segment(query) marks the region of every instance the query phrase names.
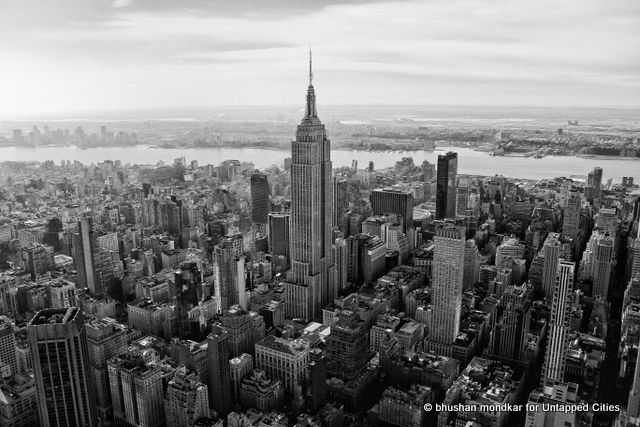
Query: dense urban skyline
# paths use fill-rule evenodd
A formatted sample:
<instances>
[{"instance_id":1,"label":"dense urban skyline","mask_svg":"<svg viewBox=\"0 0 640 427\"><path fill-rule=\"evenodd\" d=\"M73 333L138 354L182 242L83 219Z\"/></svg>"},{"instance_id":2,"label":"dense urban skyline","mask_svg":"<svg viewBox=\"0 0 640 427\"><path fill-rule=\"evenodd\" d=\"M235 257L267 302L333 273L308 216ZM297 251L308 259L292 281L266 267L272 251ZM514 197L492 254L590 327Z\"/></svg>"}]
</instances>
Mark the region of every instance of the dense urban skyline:
<instances>
[{"instance_id":1,"label":"dense urban skyline","mask_svg":"<svg viewBox=\"0 0 640 427\"><path fill-rule=\"evenodd\" d=\"M497 116L460 117L445 108L426 118L406 113L336 117L324 103L356 99L362 103L437 100L492 103L535 102L632 105L638 100L633 24L640 6L627 1L605 6L595 1L561 3L492 2L484 7L470 0L381 2L368 0L301 2L242 0L237 4L199 1L178 7L166 0L121 0L53 6L41 2L0 5L0 37L8 33L8 69L0 68L0 92L6 87L9 115L38 114L34 106L63 115L67 109L166 107L177 112L181 102L286 103L306 87L306 100L287 113L273 109L266 118L229 117L123 121L89 120L0 122L0 426L363 427L640 427L640 189L637 164L640 157L640 124L629 109L575 116L575 109L521 117L505 106ZM309 42L326 62L317 69L308 50L308 64L297 75L300 44Z\"/></svg>"}]
</instances>

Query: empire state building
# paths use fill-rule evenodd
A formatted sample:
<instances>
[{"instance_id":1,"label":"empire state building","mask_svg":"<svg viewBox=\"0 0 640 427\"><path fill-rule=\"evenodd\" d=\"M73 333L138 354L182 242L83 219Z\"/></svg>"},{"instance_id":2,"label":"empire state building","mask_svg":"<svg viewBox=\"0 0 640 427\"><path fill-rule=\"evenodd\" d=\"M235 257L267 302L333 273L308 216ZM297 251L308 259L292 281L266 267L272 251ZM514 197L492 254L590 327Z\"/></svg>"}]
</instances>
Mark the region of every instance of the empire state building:
<instances>
[{"instance_id":1,"label":"empire state building","mask_svg":"<svg viewBox=\"0 0 640 427\"><path fill-rule=\"evenodd\" d=\"M335 296L334 283L334 269L332 261L332 165L330 157L330 142L326 135L325 127L317 116L315 94L312 82L312 66L310 55L309 66L309 85L307 90L305 114L296 131L296 140L291 142L292 152L291 175L291 228L290 241L291 267L285 287L285 311L288 317L311 320L319 316L323 307L332 301Z\"/></svg>"}]
</instances>

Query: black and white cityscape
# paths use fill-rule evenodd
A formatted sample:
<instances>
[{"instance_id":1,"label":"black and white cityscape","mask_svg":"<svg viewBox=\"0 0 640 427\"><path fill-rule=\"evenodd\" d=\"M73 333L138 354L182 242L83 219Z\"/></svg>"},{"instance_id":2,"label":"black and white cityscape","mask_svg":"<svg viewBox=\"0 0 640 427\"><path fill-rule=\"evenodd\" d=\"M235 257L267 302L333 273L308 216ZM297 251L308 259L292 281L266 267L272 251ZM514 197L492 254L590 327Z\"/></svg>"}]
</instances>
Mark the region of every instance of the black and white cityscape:
<instances>
[{"instance_id":1,"label":"black and white cityscape","mask_svg":"<svg viewBox=\"0 0 640 427\"><path fill-rule=\"evenodd\" d=\"M0 313L0 426L251 427L434 426L443 427L640 427L640 83L631 48L639 42L640 2L494 2L480 5L469 0L437 1L200 2L120 1L106 2L0 2L0 37L6 40L6 56L0 60Z\"/></svg>"}]
</instances>

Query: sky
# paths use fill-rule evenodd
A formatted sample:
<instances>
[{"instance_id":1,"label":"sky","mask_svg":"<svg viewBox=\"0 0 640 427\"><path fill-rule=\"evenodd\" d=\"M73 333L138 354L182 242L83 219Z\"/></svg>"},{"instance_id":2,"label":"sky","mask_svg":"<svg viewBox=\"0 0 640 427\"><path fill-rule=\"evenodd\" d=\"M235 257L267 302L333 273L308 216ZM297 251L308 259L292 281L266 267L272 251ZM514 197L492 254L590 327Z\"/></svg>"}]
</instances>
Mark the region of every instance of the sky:
<instances>
[{"instance_id":1,"label":"sky","mask_svg":"<svg viewBox=\"0 0 640 427\"><path fill-rule=\"evenodd\" d=\"M319 104L338 105L442 105L627 107L640 106L640 0L436 0L352 1L324 0L0 0L0 118L33 114L230 105L303 105L307 82L309 45L313 48L314 83Z\"/></svg>"}]
</instances>

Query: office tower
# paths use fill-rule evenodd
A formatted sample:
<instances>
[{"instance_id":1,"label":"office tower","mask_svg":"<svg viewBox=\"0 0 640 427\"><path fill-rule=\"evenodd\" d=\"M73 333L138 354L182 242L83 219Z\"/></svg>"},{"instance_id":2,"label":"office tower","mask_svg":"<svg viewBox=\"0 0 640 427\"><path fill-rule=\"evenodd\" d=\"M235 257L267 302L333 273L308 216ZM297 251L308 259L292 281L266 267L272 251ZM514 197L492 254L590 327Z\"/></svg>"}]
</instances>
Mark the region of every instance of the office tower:
<instances>
[{"instance_id":1,"label":"office tower","mask_svg":"<svg viewBox=\"0 0 640 427\"><path fill-rule=\"evenodd\" d=\"M15 327L14 323L6 316L2 315L0 318L0 366L4 365L9 367L10 374L18 373L18 363L16 350Z\"/></svg>"},{"instance_id":2,"label":"office tower","mask_svg":"<svg viewBox=\"0 0 640 427\"><path fill-rule=\"evenodd\" d=\"M93 229L93 219L89 216L84 216L78 222L77 231L73 236L73 248L75 265L77 273L77 281L80 287L88 287L91 295L98 296L102 295L105 290L98 287L97 281L95 275L95 254L98 249L96 240L96 236Z\"/></svg>"},{"instance_id":3,"label":"office tower","mask_svg":"<svg viewBox=\"0 0 640 427\"><path fill-rule=\"evenodd\" d=\"M197 419L209 417L209 395L207 386L200 381L195 373L188 373L184 366L180 366L177 370L173 378L168 384L166 392L164 412L167 426L192 426Z\"/></svg>"},{"instance_id":4,"label":"office tower","mask_svg":"<svg viewBox=\"0 0 640 427\"><path fill-rule=\"evenodd\" d=\"M265 371L269 377L279 379L282 381L286 391L290 396L294 396L298 387L304 383L306 377L308 364L310 358L309 345L308 341L304 340L294 340L276 337L271 334L256 344L255 351L256 368L260 369Z\"/></svg>"},{"instance_id":5,"label":"office tower","mask_svg":"<svg viewBox=\"0 0 640 427\"><path fill-rule=\"evenodd\" d=\"M49 271L53 270L55 266L54 261L54 254L53 247L37 243L33 243L28 246L21 249L22 258L25 271L31 275L31 280L35 282L37 277Z\"/></svg>"},{"instance_id":6,"label":"office tower","mask_svg":"<svg viewBox=\"0 0 640 427\"><path fill-rule=\"evenodd\" d=\"M292 153L291 178L291 231L290 240L291 268L289 281L300 287L307 288L305 292L308 320L318 317L323 307L333 300L332 291L333 287L332 243L332 165L330 157L330 142L327 138L325 128L317 116L314 88L312 84L311 57L305 115L296 131L296 140L291 143Z\"/></svg>"},{"instance_id":7,"label":"office tower","mask_svg":"<svg viewBox=\"0 0 640 427\"><path fill-rule=\"evenodd\" d=\"M230 369L230 375L233 397L233 401L236 403L240 402L240 388L241 380L252 372L254 368L252 355L244 353L236 357L235 357L229 361Z\"/></svg>"},{"instance_id":8,"label":"office tower","mask_svg":"<svg viewBox=\"0 0 640 427\"><path fill-rule=\"evenodd\" d=\"M284 388L281 381L277 379L268 377L265 371L257 369L241 380L240 389L240 402L245 409L252 408L256 408L263 412L270 412L278 409L284 404Z\"/></svg>"},{"instance_id":9,"label":"office tower","mask_svg":"<svg viewBox=\"0 0 640 427\"><path fill-rule=\"evenodd\" d=\"M39 311L27 325L27 332L31 350L37 388L38 402L42 425L51 426L94 426L96 420L94 394L88 373L89 369L86 338L84 328L84 319L80 310L76 307L64 309L47 309Z\"/></svg>"},{"instance_id":10,"label":"office tower","mask_svg":"<svg viewBox=\"0 0 640 427\"><path fill-rule=\"evenodd\" d=\"M345 179L341 179L337 177L333 177L333 226L345 232L346 227L348 208L349 208L348 203L347 193L348 181Z\"/></svg>"},{"instance_id":11,"label":"office tower","mask_svg":"<svg viewBox=\"0 0 640 427\"><path fill-rule=\"evenodd\" d=\"M556 233L549 233L544 243L542 250L544 259L542 269L542 281L541 279L543 297L549 299L553 298L554 292L554 286L558 280L556 278L558 269L558 265L560 258L560 248L561 244L559 238L561 237Z\"/></svg>"},{"instance_id":12,"label":"office tower","mask_svg":"<svg viewBox=\"0 0 640 427\"><path fill-rule=\"evenodd\" d=\"M510 286L506 287L499 302L503 309L502 315L496 323L491 333L489 343L489 350L492 355L507 359L519 360L524 337L526 333L526 316L531 304L530 293L526 285L518 286Z\"/></svg>"},{"instance_id":13,"label":"office tower","mask_svg":"<svg viewBox=\"0 0 640 427\"><path fill-rule=\"evenodd\" d=\"M251 218L253 223L267 224L268 216L270 210L270 200L269 198L270 194L269 183L266 175L264 174L255 173L251 175L250 182L250 187L252 207Z\"/></svg>"},{"instance_id":14,"label":"office tower","mask_svg":"<svg viewBox=\"0 0 640 427\"><path fill-rule=\"evenodd\" d=\"M505 239L500 246L496 247L496 254L495 265L501 267L504 261L508 258L515 259L519 259L524 258L525 249L525 245L517 239L513 237Z\"/></svg>"},{"instance_id":15,"label":"office tower","mask_svg":"<svg viewBox=\"0 0 640 427\"><path fill-rule=\"evenodd\" d=\"M464 260L463 283L463 289L469 289L479 280L480 260L480 255L475 240L471 239L466 241L465 245Z\"/></svg>"},{"instance_id":16,"label":"office tower","mask_svg":"<svg viewBox=\"0 0 640 427\"><path fill-rule=\"evenodd\" d=\"M211 392L209 395L210 405L220 416L224 416L229 412L232 403L231 398L231 388L230 365L229 363L231 351L230 339L229 334L220 327L214 326L212 331L207 338L208 348L208 356L210 363L209 383L208 385Z\"/></svg>"},{"instance_id":17,"label":"office tower","mask_svg":"<svg viewBox=\"0 0 640 427\"><path fill-rule=\"evenodd\" d=\"M240 304L245 308L247 303L245 296L245 285L244 256L242 252L242 235L237 235L232 237L226 237L219 242L214 248L213 258L214 262L214 273L215 295L218 300L219 307L219 311L226 310L230 305Z\"/></svg>"},{"instance_id":18,"label":"office tower","mask_svg":"<svg viewBox=\"0 0 640 427\"><path fill-rule=\"evenodd\" d=\"M175 313L177 318L178 336L182 339L197 337L200 328L198 319L191 320L189 314L192 309L198 306L198 302L203 299L203 284L204 280L203 273L197 262L193 261L185 261L181 263L179 270L174 271L174 290L172 293L176 299Z\"/></svg>"},{"instance_id":19,"label":"office tower","mask_svg":"<svg viewBox=\"0 0 640 427\"><path fill-rule=\"evenodd\" d=\"M336 238L332 247L333 253L333 261L335 268L335 276L334 283L336 290L336 298L339 293L347 284L347 240L343 238Z\"/></svg>"},{"instance_id":20,"label":"office tower","mask_svg":"<svg viewBox=\"0 0 640 427\"><path fill-rule=\"evenodd\" d=\"M114 418L116 425L129 425L154 427L164 425L165 418L163 392L163 370L158 366L148 364L141 355L127 353L109 359L108 364L109 380L114 411Z\"/></svg>"},{"instance_id":21,"label":"office tower","mask_svg":"<svg viewBox=\"0 0 640 427\"><path fill-rule=\"evenodd\" d=\"M111 419L113 414L107 362L111 357L120 355L126 353L128 348L127 343L127 334L124 326L108 318L103 319L96 319L88 321L85 325L87 343L89 371L95 391L97 416L101 419Z\"/></svg>"},{"instance_id":22,"label":"office tower","mask_svg":"<svg viewBox=\"0 0 640 427\"><path fill-rule=\"evenodd\" d=\"M326 339L327 372L331 376L336 377L346 380L351 380L360 375L365 368L369 360L368 341L368 334L365 328L364 323L359 317L358 313L348 310L344 310L338 316L338 320L331 327L331 332Z\"/></svg>"},{"instance_id":23,"label":"office tower","mask_svg":"<svg viewBox=\"0 0 640 427\"><path fill-rule=\"evenodd\" d=\"M455 217L456 211L456 186L458 162L458 154L453 152L449 152L438 156L437 171L436 208L436 219L451 218Z\"/></svg>"},{"instance_id":24,"label":"office tower","mask_svg":"<svg viewBox=\"0 0 640 427\"><path fill-rule=\"evenodd\" d=\"M230 358L236 357L244 353L253 354L255 343L265 337L265 325L263 317L257 313L251 311L247 311L238 305L234 305L225 310L222 315L220 321L222 329L228 333L230 345Z\"/></svg>"},{"instance_id":25,"label":"office tower","mask_svg":"<svg viewBox=\"0 0 640 427\"><path fill-rule=\"evenodd\" d=\"M597 198L601 196L602 183L603 169L600 167L595 167L592 173L593 174L593 178L592 185L595 191L595 197Z\"/></svg>"},{"instance_id":26,"label":"office tower","mask_svg":"<svg viewBox=\"0 0 640 427\"><path fill-rule=\"evenodd\" d=\"M441 225L436 228L434 240L433 275L432 280L432 306L433 320L430 326L430 333L429 340L439 344L450 345L454 342L459 331L462 299L465 241L465 228L449 225Z\"/></svg>"},{"instance_id":27,"label":"office tower","mask_svg":"<svg viewBox=\"0 0 640 427\"><path fill-rule=\"evenodd\" d=\"M0 385L0 426L25 427L35 427L40 425L40 420L38 414L38 401L35 382L32 372L24 373L16 373L5 379Z\"/></svg>"},{"instance_id":28,"label":"office tower","mask_svg":"<svg viewBox=\"0 0 640 427\"><path fill-rule=\"evenodd\" d=\"M306 405L308 410L313 411L317 411L326 401L327 360L322 350L315 348L310 350L310 360L307 367L306 390Z\"/></svg>"},{"instance_id":29,"label":"office tower","mask_svg":"<svg viewBox=\"0 0 640 427\"><path fill-rule=\"evenodd\" d=\"M628 415L632 417L640 417L640 353L636 358L636 365L634 374L633 383L631 390L629 394L627 409Z\"/></svg>"},{"instance_id":30,"label":"office tower","mask_svg":"<svg viewBox=\"0 0 640 427\"><path fill-rule=\"evenodd\" d=\"M413 216L414 198L411 193L389 188L377 189L371 191L370 198L371 207L374 215L384 215L393 214L397 215L402 227L402 232L407 234L407 230L413 228Z\"/></svg>"},{"instance_id":31,"label":"office tower","mask_svg":"<svg viewBox=\"0 0 640 427\"><path fill-rule=\"evenodd\" d=\"M571 300L573 293L575 263L562 260L558 264L552 301L551 313L550 314L548 340L544 364L542 372L542 378L543 384L552 383L555 381L563 381L567 354L570 323L571 317Z\"/></svg>"},{"instance_id":32,"label":"office tower","mask_svg":"<svg viewBox=\"0 0 640 427\"><path fill-rule=\"evenodd\" d=\"M290 223L291 215L288 213L271 213L268 215L269 237L269 253L274 256L281 256L285 257L287 266L290 264Z\"/></svg>"},{"instance_id":33,"label":"office tower","mask_svg":"<svg viewBox=\"0 0 640 427\"><path fill-rule=\"evenodd\" d=\"M469 190L467 186L458 186L456 192L456 215L460 216L464 216L466 211L468 202L469 194Z\"/></svg>"},{"instance_id":34,"label":"office tower","mask_svg":"<svg viewBox=\"0 0 640 427\"><path fill-rule=\"evenodd\" d=\"M582 200L581 193L575 190L569 192L563 212L562 233L567 237L574 239L578 236L580 220Z\"/></svg>"},{"instance_id":35,"label":"office tower","mask_svg":"<svg viewBox=\"0 0 640 427\"><path fill-rule=\"evenodd\" d=\"M593 258L593 282L592 295L593 297L600 296L605 299L607 298L614 257L614 241L609 235L605 235L597 241Z\"/></svg>"},{"instance_id":36,"label":"office tower","mask_svg":"<svg viewBox=\"0 0 640 427\"><path fill-rule=\"evenodd\" d=\"M436 174L436 166L433 164L426 160L422 162L422 166L423 180L426 183L430 183Z\"/></svg>"}]
</instances>

